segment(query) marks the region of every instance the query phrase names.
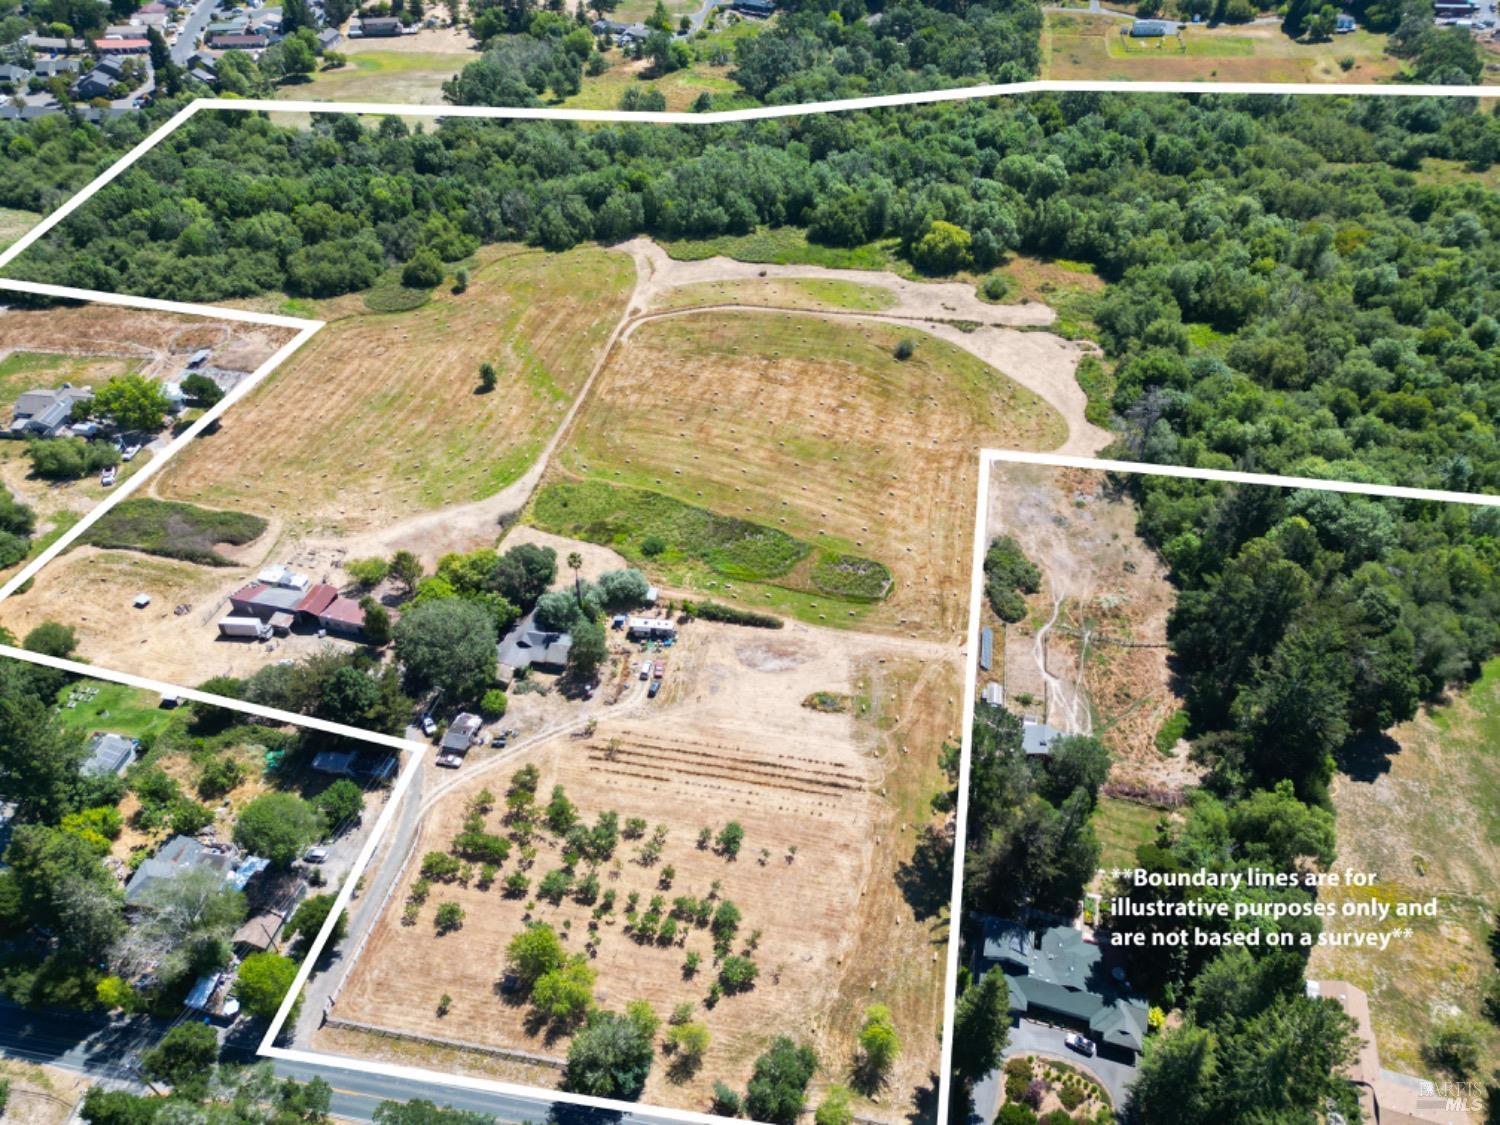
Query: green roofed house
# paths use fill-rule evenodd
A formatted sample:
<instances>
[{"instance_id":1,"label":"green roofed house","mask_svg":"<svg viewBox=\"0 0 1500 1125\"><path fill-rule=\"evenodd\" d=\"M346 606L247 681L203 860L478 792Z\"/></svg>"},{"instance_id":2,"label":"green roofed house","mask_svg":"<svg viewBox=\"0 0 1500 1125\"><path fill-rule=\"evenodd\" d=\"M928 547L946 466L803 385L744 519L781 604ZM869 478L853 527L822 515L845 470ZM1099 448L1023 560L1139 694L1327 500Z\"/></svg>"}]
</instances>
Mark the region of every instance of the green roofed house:
<instances>
[{"instance_id":1,"label":"green roofed house","mask_svg":"<svg viewBox=\"0 0 1500 1125\"><path fill-rule=\"evenodd\" d=\"M977 976L996 967L1006 974L1011 1015L1084 1028L1099 1045L1138 1055L1143 1050L1148 1024L1148 1005L1129 990L1122 971L1106 965L1103 948L1069 925L1056 925L1035 931L1017 922L981 915L982 939L976 965Z\"/></svg>"}]
</instances>

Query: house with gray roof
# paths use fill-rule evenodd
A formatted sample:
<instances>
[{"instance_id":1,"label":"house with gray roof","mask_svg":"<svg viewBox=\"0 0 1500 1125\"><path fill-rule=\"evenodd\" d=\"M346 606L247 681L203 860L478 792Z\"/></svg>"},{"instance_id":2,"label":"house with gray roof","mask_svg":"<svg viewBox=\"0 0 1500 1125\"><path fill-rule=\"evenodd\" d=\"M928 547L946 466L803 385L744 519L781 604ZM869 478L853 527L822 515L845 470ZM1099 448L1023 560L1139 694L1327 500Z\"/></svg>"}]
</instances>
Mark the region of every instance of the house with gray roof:
<instances>
[{"instance_id":1,"label":"house with gray roof","mask_svg":"<svg viewBox=\"0 0 1500 1125\"><path fill-rule=\"evenodd\" d=\"M219 872L227 883L234 878L241 865L227 852L213 849L190 837L178 835L167 841L157 853L140 864L126 885L124 897L127 906L139 903L152 887L161 881L173 879L186 870L202 867Z\"/></svg>"},{"instance_id":2,"label":"house with gray roof","mask_svg":"<svg viewBox=\"0 0 1500 1125\"><path fill-rule=\"evenodd\" d=\"M1022 727L1022 747L1027 756L1045 756L1050 754L1056 741L1064 736L1063 732L1043 722L1029 718L1025 718Z\"/></svg>"},{"instance_id":3,"label":"house with gray roof","mask_svg":"<svg viewBox=\"0 0 1500 1125\"><path fill-rule=\"evenodd\" d=\"M1012 920L981 915L982 938L976 959L976 975L995 970L1005 973L1011 1015L1065 1024L1084 1029L1099 1044L1135 1054L1142 1052L1148 1027L1148 1004L1132 992L1121 968L1108 966L1102 946L1071 925L1053 925L1039 930Z\"/></svg>"},{"instance_id":4,"label":"house with gray roof","mask_svg":"<svg viewBox=\"0 0 1500 1125\"><path fill-rule=\"evenodd\" d=\"M46 437L55 436L70 422L74 404L92 398L94 392L88 387L76 387L66 382L56 389L38 388L22 393L16 401L9 433L16 437L34 435Z\"/></svg>"},{"instance_id":5,"label":"house with gray roof","mask_svg":"<svg viewBox=\"0 0 1500 1125\"><path fill-rule=\"evenodd\" d=\"M534 611L521 619L516 626L497 646L497 661L516 670L535 668L544 671L565 671L572 642L571 634L544 630L535 625Z\"/></svg>"}]
</instances>

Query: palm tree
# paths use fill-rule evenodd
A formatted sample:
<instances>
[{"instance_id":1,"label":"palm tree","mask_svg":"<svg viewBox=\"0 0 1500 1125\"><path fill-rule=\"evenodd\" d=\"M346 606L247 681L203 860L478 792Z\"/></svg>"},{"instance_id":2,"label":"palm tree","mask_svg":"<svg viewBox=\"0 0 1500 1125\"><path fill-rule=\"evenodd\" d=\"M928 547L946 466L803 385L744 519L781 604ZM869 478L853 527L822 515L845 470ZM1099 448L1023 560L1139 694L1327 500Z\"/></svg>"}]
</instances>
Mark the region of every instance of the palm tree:
<instances>
[{"instance_id":1,"label":"palm tree","mask_svg":"<svg viewBox=\"0 0 1500 1125\"><path fill-rule=\"evenodd\" d=\"M568 554L567 564L573 571L575 575L575 595L580 605L582 605L581 590L581 584L579 573L583 562L581 554L575 551Z\"/></svg>"}]
</instances>

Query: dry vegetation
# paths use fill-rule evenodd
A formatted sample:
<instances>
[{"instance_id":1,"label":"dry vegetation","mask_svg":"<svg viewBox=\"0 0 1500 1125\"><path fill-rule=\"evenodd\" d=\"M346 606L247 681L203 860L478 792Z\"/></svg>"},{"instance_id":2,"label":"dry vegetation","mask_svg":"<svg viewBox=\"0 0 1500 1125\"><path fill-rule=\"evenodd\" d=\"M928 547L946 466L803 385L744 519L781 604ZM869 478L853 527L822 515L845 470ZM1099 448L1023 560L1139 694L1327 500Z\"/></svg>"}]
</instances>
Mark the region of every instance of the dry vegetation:
<instances>
[{"instance_id":1,"label":"dry vegetation","mask_svg":"<svg viewBox=\"0 0 1500 1125\"><path fill-rule=\"evenodd\" d=\"M797 627L771 633L698 623L670 653L667 689L645 712L604 719L590 738L560 738L475 775L427 814L414 854L447 847L463 822L467 801L483 786L501 794L513 770L532 762L541 769L540 800L560 783L588 823L606 809L668 828L660 861L648 868L635 859L643 840L625 840L599 871L601 891L616 891L616 914L601 925L595 957L597 1002L618 1011L629 999L646 998L663 1018L679 1002L693 1002L714 1039L698 1074L674 1080L659 1058L642 1101L702 1108L716 1078L743 1087L754 1058L776 1032L805 1037L817 1047L832 1080L848 1066L863 1007L877 999L892 1006L906 1050L880 1102L864 1109L881 1119L909 1112L934 1070L941 1011L946 865L920 875L909 862L940 777L935 763L941 739L956 725L956 668L950 660L923 674L920 664L855 638ZM564 1056L567 1044L529 1023L527 1007L496 994L506 943L523 925L529 899L505 898L499 881L487 890L435 883L415 925L400 922L415 868L406 872L337 1004L335 1017L418 1034ZM754 957L762 972L753 990L703 1006L714 973L708 931L692 929L684 945L638 944L622 931L625 897L638 891L642 911L653 894L706 896L714 880L743 913L736 952L759 930ZM530 916L553 924L574 951L583 951L591 908L566 898L560 907L537 901ZM744 846L735 862L696 845L700 827L720 828L732 818L745 827ZM800 705L810 683L864 700L854 714L813 714ZM458 901L467 912L462 930L439 937L432 923L437 902ZM531 883L562 864L555 837L542 835ZM344 1044L390 1053L392 1042L340 1033ZM704 967L690 978L681 969L688 951L701 953ZM496 1062L471 1056L462 1065L483 1072ZM499 831L503 805L486 818L489 831ZM443 992L454 998L448 1015L436 1014ZM667 866L675 869L669 890L658 885ZM498 879L518 868L514 852Z\"/></svg>"},{"instance_id":2,"label":"dry vegetation","mask_svg":"<svg viewBox=\"0 0 1500 1125\"><path fill-rule=\"evenodd\" d=\"M831 550L867 555L888 566L896 578L891 597L860 615L860 627L947 638L962 631L967 589L961 562L968 554L979 447L1053 448L1063 439L1061 420L1048 406L994 369L949 343L886 324L793 315L744 313L681 316L643 324L617 350L573 425L557 464L570 474L657 491L716 512L759 522ZM819 618L819 608L762 588L743 598L749 603ZM891 352L904 336L919 340L911 360L898 362ZM723 585L704 578L697 587L723 594Z\"/></svg>"},{"instance_id":3,"label":"dry vegetation","mask_svg":"<svg viewBox=\"0 0 1500 1125\"><path fill-rule=\"evenodd\" d=\"M336 319L235 409L219 432L186 451L164 474L159 489L163 496L279 517L289 524L341 534L379 527L401 515L488 496L518 478L539 453L589 373L623 312L633 273L628 257L590 248L555 255L512 247L486 251L464 294L438 293L418 311L379 315L345 301ZM492 363L500 379L494 393L477 394L479 364Z\"/></svg>"},{"instance_id":4,"label":"dry vegetation","mask_svg":"<svg viewBox=\"0 0 1500 1125\"><path fill-rule=\"evenodd\" d=\"M1480 1017L1481 985L1494 968L1490 942L1495 920L1495 888L1500 885L1500 761L1494 751L1500 735L1500 662L1491 662L1476 683L1445 705L1427 711L1345 757L1333 788L1339 849L1334 866L1378 873L1382 884L1369 892L1351 888L1325 889L1322 897L1379 898L1386 902L1439 900L1439 917L1401 920L1415 931L1412 937L1396 939L1380 956L1353 949L1318 948L1310 961L1309 978L1346 979L1367 992L1382 1066L1423 1075L1431 1070L1420 1056L1420 1047L1439 1019L1458 1012ZM1500 1034L1490 1027L1480 1072L1488 1074L1500 1058ZM1345 927L1333 922L1326 929L1359 928L1357 921Z\"/></svg>"},{"instance_id":5,"label":"dry vegetation","mask_svg":"<svg viewBox=\"0 0 1500 1125\"><path fill-rule=\"evenodd\" d=\"M1013 626L1003 626L986 602L984 622L996 629L996 666L990 678L1003 684L1008 701L1070 733L1095 733L1118 755L1113 780L1181 788L1194 774L1182 757L1164 754L1156 746L1157 733L1181 705L1171 688L1165 636L1166 618L1175 596L1161 561L1135 534L1135 505L1111 490L1102 474L1081 470L1061 470L1000 462L993 465L988 504L988 536L1010 535L1042 573L1041 591L1027 599L1028 617ZM1035 701L1027 706L1020 698L1024 693Z\"/></svg>"}]
</instances>

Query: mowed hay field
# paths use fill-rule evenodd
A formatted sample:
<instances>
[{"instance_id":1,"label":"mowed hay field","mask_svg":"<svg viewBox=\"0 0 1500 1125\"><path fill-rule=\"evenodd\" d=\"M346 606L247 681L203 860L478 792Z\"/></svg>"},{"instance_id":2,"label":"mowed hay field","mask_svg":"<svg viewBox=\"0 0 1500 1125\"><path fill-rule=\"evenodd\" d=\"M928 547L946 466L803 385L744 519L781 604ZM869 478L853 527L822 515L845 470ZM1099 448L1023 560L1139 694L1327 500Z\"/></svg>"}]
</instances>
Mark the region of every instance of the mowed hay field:
<instances>
[{"instance_id":1,"label":"mowed hay field","mask_svg":"<svg viewBox=\"0 0 1500 1125\"><path fill-rule=\"evenodd\" d=\"M1500 877L1500 760L1494 749L1500 741L1500 659L1488 662L1480 679L1449 702L1389 731L1390 738L1342 760L1332 788L1337 828L1336 868L1379 873L1380 885L1371 889L1347 887L1324 889L1323 897L1331 900L1438 901L1438 918L1390 919L1381 929L1412 928L1412 938L1396 937L1384 952L1323 948L1313 951L1309 978L1345 979L1367 991L1382 1066L1422 1075L1432 1070L1421 1058L1421 1047L1441 1018L1460 1011L1486 1029L1478 1074L1489 1074L1500 1061L1500 1034L1482 1015L1483 984L1494 969L1491 946ZM1366 920L1324 924L1332 932L1372 927Z\"/></svg>"},{"instance_id":2,"label":"mowed hay field","mask_svg":"<svg viewBox=\"0 0 1500 1125\"><path fill-rule=\"evenodd\" d=\"M991 367L944 341L888 324L813 315L713 312L669 317L643 324L618 347L577 417L555 462L565 474L660 492L720 514L758 522L828 550L872 557L894 573L894 588L886 601L855 607L781 589L736 582L728 589L711 575L666 575L666 581L688 580L700 590L813 621L948 638L964 629L979 447L1053 449L1065 438L1062 420L1050 407ZM891 354L899 340L917 340L914 355L903 363ZM638 544L623 544L629 558Z\"/></svg>"},{"instance_id":3,"label":"mowed hay field","mask_svg":"<svg viewBox=\"0 0 1500 1125\"><path fill-rule=\"evenodd\" d=\"M1400 62L1385 55L1386 36L1360 30L1321 44L1298 43L1284 34L1278 24L1187 28L1181 38L1133 40L1119 34L1129 21L1109 17L1049 12L1045 14L1042 40L1044 77L1049 79L1178 80L1337 82L1369 82L1387 79L1401 70ZM1347 58L1354 64L1346 71L1340 63Z\"/></svg>"},{"instance_id":4,"label":"mowed hay field","mask_svg":"<svg viewBox=\"0 0 1500 1125\"><path fill-rule=\"evenodd\" d=\"M553 254L510 247L483 254L465 294L439 290L427 304L410 312L381 314L341 300L348 315L332 322L226 417L221 431L193 445L166 472L158 490L167 497L285 518L288 526L346 533L374 528L402 515L488 496L518 478L541 450L599 357L605 342L622 315L635 274L629 257L592 248ZM499 383L489 395L477 393L479 365L492 363Z\"/></svg>"},{"instance_id":5,"label":"mowed hay field","mask_svg":"<svg viewBox=\"0 0 1500 1125\"><path fill-rule=\"evenodd\" d=\"M647 868L636 857L643 840L624 840L597 872L602 892L615 891L615 909L598 925L595 1003L618 1012L632 999L646 999L664 1019L678 1003L691 1002L713 1037L702 1067L693 1075L673 1074L660 1051L641 1101L703 1110L716 1079L743 1090L755 1058L778 1033L813 1044L824 1064L814 1087L846 1079L864 1006L889 1003L905 1048L879 1103L861 1102L861 1114L892 1121L906 1119L936 1068L946 921L932 906L951 872L941 864L927 881L913 874L914 816L929 821L940 740L926 724L956 725L958 712L925 695L938 676L921 674L914 661L861 655L857 640L794 626L776 634L699 622L670 653L667 686L649 709L601 721L590 738L558 738L476 775L426 813L415 854L448 849L474 793L487 786L500 798L516 768L533 762L541 771L540 801L561 784L587 824L608 809L668 830L660 861ZM434 882L414 925L402 925L403 904L417 871L408 869L348 979L331 1016L377 1027L565 1058L569 1036L531 1025L526 1002L496 993L508 941L525 926L528 899L504 897L500 882L520 864L514 849L490 889ZM692 926L682 944L640 944L624 931L626 900L635 891L643 913L653 895L707 897L715 880L743 915L732 951L744 952L754 931L759 978L751 990L704 1005L715 974L710 933ZM559 906L538 900L529 916L553 925L571 951L584 953L592 907L566 898ZM719 829L732 818L745 828L744 845L735 861L697 846L699 828ZM836 715L801 706L810 689L863 697L866 705ZM531 885L563 863L557 836L541 832ZM462 930L440 937L433 926L438 903L459 902L466 914ZM503 799L485 819L486 831L502 832ZM691 977L682 970L687 952L700 953L703 967ZM453 998L450 1013L439 1018L435 1009L444 992ZM487 1061L475 1054L464 1066L483 1073ZM659 884L667 866L675 870L669 889Z\"/></svg>"}]
</instances>

